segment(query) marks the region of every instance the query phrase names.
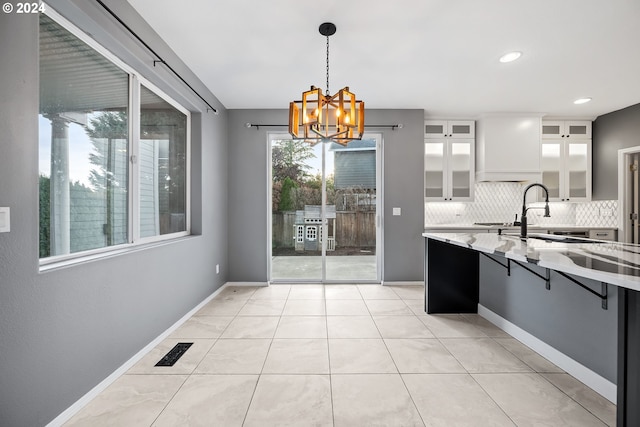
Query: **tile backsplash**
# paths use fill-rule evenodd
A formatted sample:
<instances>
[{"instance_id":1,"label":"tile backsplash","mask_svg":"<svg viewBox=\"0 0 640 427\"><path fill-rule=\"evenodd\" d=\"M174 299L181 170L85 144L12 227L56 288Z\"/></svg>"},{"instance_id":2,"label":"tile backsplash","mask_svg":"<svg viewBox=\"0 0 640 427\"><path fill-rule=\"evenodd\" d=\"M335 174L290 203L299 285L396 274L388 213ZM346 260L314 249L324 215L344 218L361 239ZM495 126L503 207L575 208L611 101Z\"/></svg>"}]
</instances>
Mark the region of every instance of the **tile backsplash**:
<instances>
[{"instance_id":1,"label":"tile backsplash","mask_svg":"<svg viewBox=\"0 0 640 427\"><path fill-rule=\"evenodd\" d=\"M514 182L483 182L475 184L475 202L431 202L425 203L425 225L460 224L471 224L479 222L501 222L510 223L514 221L516 213L520 217L522 206L522 197L526 184ZM530 209L527 214L529 223L536 224L570 225L617 228L617 200L609 200L580 203L570 203L554 202L550 203L551 218L543 218L543 209ZM543 206L543 204L534 204L534 206ZM533 195L533 188L529 193Z\"/></svg>"}]
</instances>

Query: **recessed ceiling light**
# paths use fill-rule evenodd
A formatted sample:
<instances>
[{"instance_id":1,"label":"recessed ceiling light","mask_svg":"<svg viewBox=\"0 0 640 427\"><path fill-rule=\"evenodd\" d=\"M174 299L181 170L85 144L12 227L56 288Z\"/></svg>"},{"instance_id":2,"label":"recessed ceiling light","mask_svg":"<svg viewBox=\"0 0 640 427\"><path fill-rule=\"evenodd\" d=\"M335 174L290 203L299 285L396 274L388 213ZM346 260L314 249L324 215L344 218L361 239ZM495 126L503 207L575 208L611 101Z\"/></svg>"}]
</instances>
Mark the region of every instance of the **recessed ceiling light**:
<instances>
[{"instance_id":1,"label":"recessed ceiling light","mask_svg":"<svg viewBox=\"0 0 640 427\"><path fill-rule=\"evenodd\" d=\"M583 104L588 102L592 100L592 98L588 97L583 97L585 98L580 98L574 101L574 104Z\"/></svg>"},{"instance_id":2,"label":"recessed ceiling light","mask_svg":"<svg viewBox=\"0 0 640 427\"><path fill-rule=\"evenodd\" d=\"M500 58L500 62L505 63L511 62L521 57L522 53L523 52L515 51L514 52L510 52L504 55Z\"/></svg>"}]
</instances>

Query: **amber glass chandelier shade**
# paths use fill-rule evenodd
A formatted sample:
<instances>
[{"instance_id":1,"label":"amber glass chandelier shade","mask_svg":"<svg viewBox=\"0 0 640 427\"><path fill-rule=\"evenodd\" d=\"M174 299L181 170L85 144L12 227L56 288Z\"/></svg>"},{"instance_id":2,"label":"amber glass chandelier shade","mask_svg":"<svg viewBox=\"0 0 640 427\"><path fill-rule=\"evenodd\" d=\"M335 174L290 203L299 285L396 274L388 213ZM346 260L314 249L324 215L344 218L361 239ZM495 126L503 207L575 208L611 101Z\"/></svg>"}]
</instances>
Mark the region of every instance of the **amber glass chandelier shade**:
<instances>
[{"instance_id":1,"label":"amber glass chandelier shade","mask_svg":"<svg viewBox=\"0 0 640 427\"><path fill-rule=\"evenodd\" d=\"M356 95L349 91L348 87L343 88L334 95L330 96L323 95L322 90L312 86L309 91L303 92L301 101L294 101L290 103L289 114L289 133L296 139L303 139L313 144L318 142L331 140L345 146L350 140L361 139L364 132L364 102L356 99Z\"/></svg>"}]
</instances>

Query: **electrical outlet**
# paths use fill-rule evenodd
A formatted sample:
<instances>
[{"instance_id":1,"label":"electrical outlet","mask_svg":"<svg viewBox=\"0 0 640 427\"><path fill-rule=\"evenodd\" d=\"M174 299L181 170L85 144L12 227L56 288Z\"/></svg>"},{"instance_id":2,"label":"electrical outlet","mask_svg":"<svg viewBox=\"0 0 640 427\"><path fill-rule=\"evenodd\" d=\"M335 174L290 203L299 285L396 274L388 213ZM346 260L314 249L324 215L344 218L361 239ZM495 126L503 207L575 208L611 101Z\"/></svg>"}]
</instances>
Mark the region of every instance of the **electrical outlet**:
<instances>
[{"instance_id":1,"label":"electrical outlet","mask_svg":"<svg viewBox=\"0 0 640 427\"><path fill-rule=\"evenodd\" d=\"M600 209L600 216L603 217L612 217L613 215L612 209L608 208L604 208Z\"/></svg>"},{"instance_id":2,"label":"electrical outlet","mask_svg":"<svg viewBox=\"0 0 640 427\"><path fill-rule=\"evenodd\" d=\"M0 207L0 233L9 232L10 232L10 208L8 207Z\"/></svg>"},{"instance_id":3,"label":"electrical outlet","mask_svg":"<svg viewBox=\"0 0 640 427\"><path fill-rule=\"evenodd\" d=\"M219 274L220 270L220 268L219 264L216 264L216 274Z\"/></svg>"}]
</instances>

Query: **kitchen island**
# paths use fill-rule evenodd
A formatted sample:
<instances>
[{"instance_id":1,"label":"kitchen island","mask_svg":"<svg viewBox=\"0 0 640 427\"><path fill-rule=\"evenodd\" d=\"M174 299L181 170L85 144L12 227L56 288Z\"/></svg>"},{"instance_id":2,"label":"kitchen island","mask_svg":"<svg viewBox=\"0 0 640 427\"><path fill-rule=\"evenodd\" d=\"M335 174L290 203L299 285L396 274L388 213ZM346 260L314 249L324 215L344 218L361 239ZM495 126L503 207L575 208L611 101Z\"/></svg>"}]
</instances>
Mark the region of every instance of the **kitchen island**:
<instances>
[{"instance_id":1,"label":"kitchen island","mask_svg":"<svg viewBox=\"0 0 640 427\"><path fill-rule=\"evenodd\" d=\"M555 334L577 348L572 357L598 357L598 351L604 351L607 367L615 371L613 375L603 374L617 383L618 426L640 426L640 413L637 403L640 398L640 247L619 243L570 238L541 234L523 240L516 234L481 233L425 233L425 310L429 313L477 312L480 294L484 291L488 300L492 297L503 300L498 305L502 315L552 346L561 348L564 343L553 341Z\"/></svg>"}]
</instances>

